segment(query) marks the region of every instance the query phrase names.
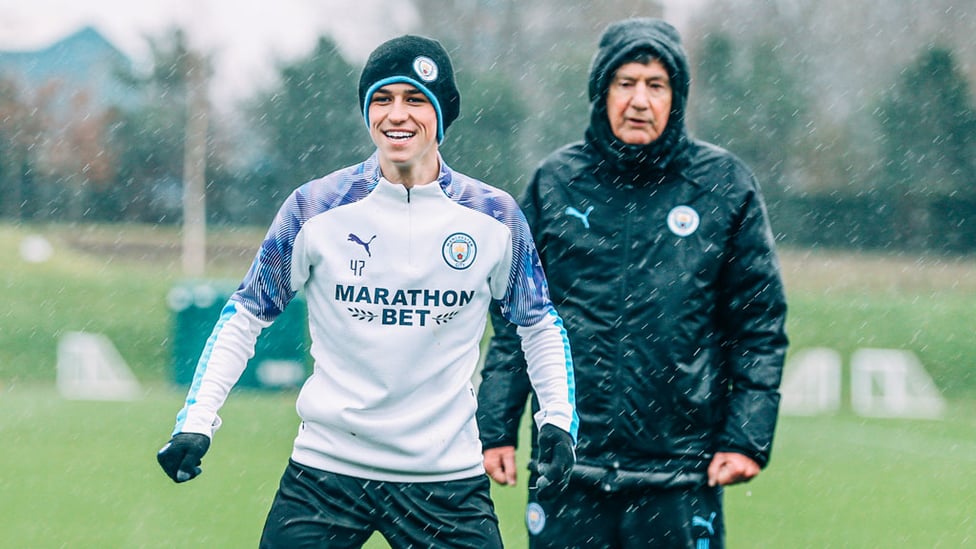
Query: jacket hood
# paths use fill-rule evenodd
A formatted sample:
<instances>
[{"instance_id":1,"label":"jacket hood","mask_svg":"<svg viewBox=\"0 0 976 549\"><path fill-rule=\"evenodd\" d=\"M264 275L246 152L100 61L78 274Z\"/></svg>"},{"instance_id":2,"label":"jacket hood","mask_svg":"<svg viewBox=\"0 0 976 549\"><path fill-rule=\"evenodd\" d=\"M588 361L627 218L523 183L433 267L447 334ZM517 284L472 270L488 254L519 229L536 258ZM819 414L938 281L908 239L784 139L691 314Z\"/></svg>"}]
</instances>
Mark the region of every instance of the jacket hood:
<instances>
[{"instance_id":1,"label":"jacket hood","mask_svg":"<svg viewBox=\"0 0 976 549\"><path fill-rule=\"evenodd\" d=\"M588 87L590 106L590 124L586 131L586 142L600 151L609 170L631 173L635 181L642 181L667 169L688 145L688 139L685 126L685 109L690 83L687 55L683 48L679 34L673 26L663 20L650 18L633 18L610 24L602 35L598 49L591 64ZM611 130L607 114L606 101L610 82L616 69L641 55L648 53L661 60L668 72L672 88L672 108L666 129L654 142L646 145L629 145L617 139Z\"/></svg>"}]
</instances>

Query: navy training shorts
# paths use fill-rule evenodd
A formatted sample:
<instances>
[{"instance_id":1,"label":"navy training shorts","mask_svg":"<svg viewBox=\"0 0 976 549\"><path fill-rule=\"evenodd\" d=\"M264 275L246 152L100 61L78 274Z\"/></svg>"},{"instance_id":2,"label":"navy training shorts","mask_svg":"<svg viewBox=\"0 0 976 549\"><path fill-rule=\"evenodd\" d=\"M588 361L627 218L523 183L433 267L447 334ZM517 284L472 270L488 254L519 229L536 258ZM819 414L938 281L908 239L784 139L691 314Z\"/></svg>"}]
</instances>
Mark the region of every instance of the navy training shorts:
<instances>
[{"instance_id":1,"label":"navy training shorts","mask_svg":"<svg viewBox=\"0 0 976 549\"><path fill-rule=\"evenodd\" d=\"M692 488L659 489L646 489L609 493L592 488L571 484L569 488L553 501L538 502L531 490L526 515L530 549L581 549L598 547L602 549L627 549L652 547L656 549L724 549L725 533L722 503L722 487L701 486Z\"/></svg>"},{"instance_id":2,"label":"navy training shorts","mask_svg":"<svg viewBox=\"0 0 976 549\"><path fill-rule=\"evenodd\" d=\"M455 481L404 483L369 480L337 474L308 467L289 460L267 518L260 543L260 549L291 549L312 548L321 549L360 548L375 531L380 533L394 549L439 547L500 549L502 545L497 518L490 495L490 480L484 475Z\"/></svg>"}]
</instances>

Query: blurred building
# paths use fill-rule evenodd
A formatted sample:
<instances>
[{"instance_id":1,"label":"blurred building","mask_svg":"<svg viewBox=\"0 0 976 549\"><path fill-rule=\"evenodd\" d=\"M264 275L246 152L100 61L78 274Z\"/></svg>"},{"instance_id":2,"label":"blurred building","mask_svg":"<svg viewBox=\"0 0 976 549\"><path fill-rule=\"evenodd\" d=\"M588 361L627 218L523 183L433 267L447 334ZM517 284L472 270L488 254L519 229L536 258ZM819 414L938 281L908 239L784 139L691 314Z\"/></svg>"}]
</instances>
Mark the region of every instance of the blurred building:
<instances>
[{"instance_id":1,"label":"blurred building","mask_svg":"<svg viewBox=\"0 0 976 549\"><path fill-rule=\"evenodd\" d=\"M86 27L44 48L24 51L0 51L0 77L11 83L24 97L32 98L31 102L42 101L56 112L87 110L91 112L100 112L112 106L130 107L138 102L137 92L120 78L121 73L131 72L131 60L93 28Z\"/></svg>"},{"instance_id":2,"label":"blurred building","mask_svg":"<svg viewBox=\"0 0 976 549\"><path fill-rule=\"evenodd\" d=\"M93 28L85 27L45 47L32 50L0 51L0 111L4 121L0 129L0 216L15 219L42 219L52 216L74 220L92 211L92 194L108 195L117 182L118 168L117 156L109 144L120 110L138 108L142 101L141 91L132 84L132 65L131 60Z\"/></svg>"}]
</instances>

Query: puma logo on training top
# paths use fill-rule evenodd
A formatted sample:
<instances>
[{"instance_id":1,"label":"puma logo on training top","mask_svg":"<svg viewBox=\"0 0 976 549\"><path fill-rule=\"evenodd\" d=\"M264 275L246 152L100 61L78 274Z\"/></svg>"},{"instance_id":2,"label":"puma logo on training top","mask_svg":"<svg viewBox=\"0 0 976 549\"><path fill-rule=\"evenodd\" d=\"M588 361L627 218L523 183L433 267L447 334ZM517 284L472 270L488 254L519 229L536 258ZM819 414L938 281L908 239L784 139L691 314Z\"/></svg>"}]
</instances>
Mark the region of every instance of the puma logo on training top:
<instances>
[{"instance_id":1,"label":"puma logo on training top","mask_svg":"<svg viewBox=\"0 0 976 549\"><path fill-rule=\"evenodd\" d=\"M371 257L371 252L369 246L372 241L377 237L374 234L369 240L365 242L358 237L356 234L350 233L347 240L354 242L364 247L365 250L369 257Z\"/></svg>"},{"instance_id":2,"label":"puma logo on training top","mask_svg":"<svg viewBox=\"0 0 976 549\"><path fill-rule=\"evenodd\" d=\"M574 207L567 207L565 211L566 214L579 218L583 224L586 229L590 228L588 217L593 210L595 206L589 206L584 213L582 213Z\"/></svg>"}]
</instances>

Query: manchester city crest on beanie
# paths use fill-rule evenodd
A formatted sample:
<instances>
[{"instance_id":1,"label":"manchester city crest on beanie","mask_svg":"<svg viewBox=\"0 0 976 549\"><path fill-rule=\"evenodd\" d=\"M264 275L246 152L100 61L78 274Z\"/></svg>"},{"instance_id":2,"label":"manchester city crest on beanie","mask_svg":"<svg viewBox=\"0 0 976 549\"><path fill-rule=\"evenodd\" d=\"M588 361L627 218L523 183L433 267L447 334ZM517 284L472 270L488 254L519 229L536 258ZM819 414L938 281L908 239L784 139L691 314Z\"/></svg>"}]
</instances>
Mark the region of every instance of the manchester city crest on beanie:
<instances>
[{"instance_id":1,"label":"manchester city crest on beanie","mask_svg":"<svg viewBox=\"0 0 976 549\"><path fill-rule=\"evenodd\" d=\"M448 53L438 41L425 37L413 35L403 35L383 43L374 50L367 60L360 77L358 91L365 121L369 127L369 104L374 93L383 86L396 83L404 83L412 85L425 94L434 106L438 120L438 141L442 140L445 131L460 113L460 95L455 82L453 68Z\"/></svg>"}]
</instances>

